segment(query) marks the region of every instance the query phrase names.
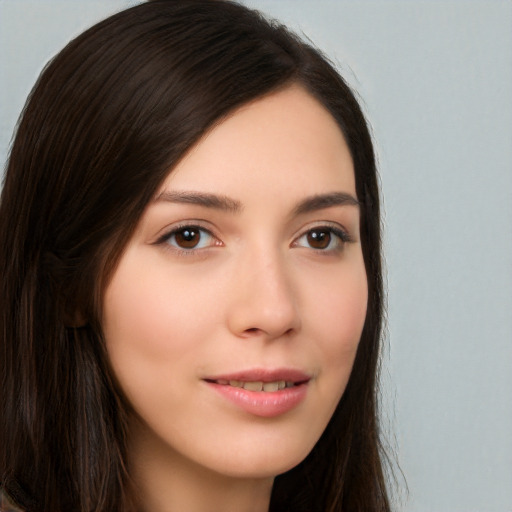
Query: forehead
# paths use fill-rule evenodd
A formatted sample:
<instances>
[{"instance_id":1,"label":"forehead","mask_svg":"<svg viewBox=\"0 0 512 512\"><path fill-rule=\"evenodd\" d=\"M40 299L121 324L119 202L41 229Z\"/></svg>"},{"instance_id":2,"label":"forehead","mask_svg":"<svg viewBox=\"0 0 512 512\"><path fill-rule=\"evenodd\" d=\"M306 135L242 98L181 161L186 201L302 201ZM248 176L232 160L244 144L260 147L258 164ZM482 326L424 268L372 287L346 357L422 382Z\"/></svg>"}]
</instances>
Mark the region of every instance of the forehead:
<instances>
[{"instance_id":1,"label":"forehead","mask_svg":"<svg viewBox=\"0 0 512 512\"><path fill-rule=\"evenodd\" d=\"M295 85L245 105L230 115L211 130L194 146L165 180L162 189L201 190L230 195L243 200L245 196L261 193L279 198L282 193L301 195L330 192L336 190L355 194L355 183L352 159L341 130L332 116L316 99L299 86Z\"/></svg>"}]
</instances>

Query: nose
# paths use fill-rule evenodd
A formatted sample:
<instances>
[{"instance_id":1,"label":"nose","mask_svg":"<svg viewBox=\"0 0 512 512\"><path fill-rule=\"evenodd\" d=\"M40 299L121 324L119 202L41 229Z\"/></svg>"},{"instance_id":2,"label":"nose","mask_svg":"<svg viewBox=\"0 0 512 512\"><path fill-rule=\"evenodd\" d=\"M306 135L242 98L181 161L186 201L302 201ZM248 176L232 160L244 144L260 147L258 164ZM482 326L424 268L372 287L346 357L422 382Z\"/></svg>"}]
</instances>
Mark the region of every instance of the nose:
<instances>
[{"instance_id":1,"label":"nose","mask_svg":"<svg viewBox=\"0 0 512 512\"><path fill-rule=\"evenodd\" d=\"M300 327L300 318L296 292L291 275L291 270L287 265L284 257L280 255L277 250L274 254L269 250L264 248L256 254L252 254L243 260L234 273L230 290L231 298L228 309L228 327L237 337L250 338L258 337L267 340L273 340L297 331Z\"/></svg>"}]
</instances>

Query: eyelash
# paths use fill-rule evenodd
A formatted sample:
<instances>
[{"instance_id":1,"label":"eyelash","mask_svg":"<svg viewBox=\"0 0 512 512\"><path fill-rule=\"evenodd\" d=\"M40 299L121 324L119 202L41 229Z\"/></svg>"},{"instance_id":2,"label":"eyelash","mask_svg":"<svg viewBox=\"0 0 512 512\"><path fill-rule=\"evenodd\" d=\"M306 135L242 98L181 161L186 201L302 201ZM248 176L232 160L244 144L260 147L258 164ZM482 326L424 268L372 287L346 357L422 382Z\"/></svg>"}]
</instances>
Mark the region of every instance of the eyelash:
<instances>
[{"instance_id":1,"label":"eyelash","mask_svg":"<svg viewBox=\"0 0 512 512\"><path fill-rule=\"evenodd\" d=\"M309 248L319 253L327 254L331 254L334 252L340 252L346 244L354 241L348 232L338 226L326 225L321 225L310 228L296 239L291 246ZM329 236L328 247L326 248L317 248L309 246L303 246L299 245L299 240L306 238L316 232L317 233L327 233ZM333 243L332 235L334 235L336 242L336 247L328 248Z\"/></svg>"},{"instance_id":2,"label":"eyelash","mask_svg":"<svg viewBox=\"0 0 512 512\"><path fill-rule=\"evenodd\" d=\"M220 241L209 229L197 224L190 223L176 226L170 231L162 235L155 243L155 245L161 245L166 247L166 249L171 250L179 255L188 256L197 255L198 251L211 247L215 247L217 245L223 245ZM200 233L202 239L205 234L215 242L204 247L199 247L195 246L190 248L184 248L177 245L172 245L169 241L180 233L184 233L186 230L193 232Z\"/></svg>"},{"instance_id":3,"label":"eyelash","mask_svg":"<svg viewBox=\"0 0 512 512\"><path fill-rule=\"evenodd\" d=\"M155 245L162 245L179 255L190 256L198 255L198 251L212 247L221 246L222 242L208 229L200 225L191 223L176 226L170 231L162 235L155 243ZM341 251L346 243L352 242L353 240L349 233L337 226L327 225L320 225L308 229L292 242L292 247L301 247L308 248L318 253L330 254ZM201 247L194 246L189 248L184 248L170 242L173 237L175 238L178 234L188 231L194 233L201 233L200 243L205 234L212 239L214 243L208 243L208 245ZM319 233L326 233L330 236L327 248L315 248L310 245L301 245L298 241L309 236L316 232ZM328 248L333 243L332 234L337 241L335 248Z\"/></svg>"}]
</instances>

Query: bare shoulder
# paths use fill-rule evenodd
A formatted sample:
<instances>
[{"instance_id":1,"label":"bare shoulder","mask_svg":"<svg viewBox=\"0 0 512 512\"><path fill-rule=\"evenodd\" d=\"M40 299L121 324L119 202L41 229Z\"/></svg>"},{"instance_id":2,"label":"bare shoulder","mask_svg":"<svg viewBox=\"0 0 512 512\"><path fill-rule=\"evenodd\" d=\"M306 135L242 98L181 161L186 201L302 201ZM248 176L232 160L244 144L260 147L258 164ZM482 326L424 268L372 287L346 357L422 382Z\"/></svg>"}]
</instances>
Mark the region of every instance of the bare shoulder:
<instances>
[{"instance_id":1,"label":"bare shoulder","mask_svg":"<svg viewBox=\"0 0 512 512\"><path fill-rule=\"evenodd\" d=\"M1 488L0 490L0 512L23 512L23 510L14 505L8 498L5 494Z\"/></svg>"}]
</instances>

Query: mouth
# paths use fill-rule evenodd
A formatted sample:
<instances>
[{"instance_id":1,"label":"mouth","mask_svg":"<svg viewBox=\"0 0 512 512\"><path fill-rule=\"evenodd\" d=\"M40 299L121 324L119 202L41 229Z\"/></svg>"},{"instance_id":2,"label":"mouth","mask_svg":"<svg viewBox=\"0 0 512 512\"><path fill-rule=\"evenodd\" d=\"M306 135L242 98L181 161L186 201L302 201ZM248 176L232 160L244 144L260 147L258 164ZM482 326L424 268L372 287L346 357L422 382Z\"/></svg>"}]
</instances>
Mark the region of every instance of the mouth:
<instances>
[{"instance_id":1,"label":"mouth","mask_svg":"<svg viewBox=\"0 0 512 512\"><path fill-rule=\"evenodd\" d=\"M210 388L222 396L238 408L252 415L269 418L279 416L299 406L305 399L308 393L309 384L311 377L300 371L283 369L274 371L256 370L202 379Z\"/></svg>"},{"instance_id":2,"label":"mouth","mask_svg":"<svg viewBox=\"0 0 512 512\"><path fill-rule=\"evenodd\" d=\"M225 379L204 379L208 382L220 385L244 389L248 391L271 393L303 384L307 382L307 380L295 382L291 381L279 380L269 382L259 381L245 381L233 379L229 380Z\"/></svg>"}]
</instances>

